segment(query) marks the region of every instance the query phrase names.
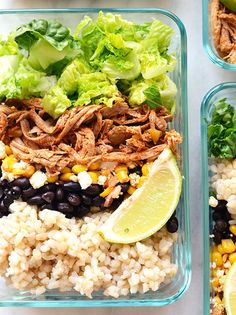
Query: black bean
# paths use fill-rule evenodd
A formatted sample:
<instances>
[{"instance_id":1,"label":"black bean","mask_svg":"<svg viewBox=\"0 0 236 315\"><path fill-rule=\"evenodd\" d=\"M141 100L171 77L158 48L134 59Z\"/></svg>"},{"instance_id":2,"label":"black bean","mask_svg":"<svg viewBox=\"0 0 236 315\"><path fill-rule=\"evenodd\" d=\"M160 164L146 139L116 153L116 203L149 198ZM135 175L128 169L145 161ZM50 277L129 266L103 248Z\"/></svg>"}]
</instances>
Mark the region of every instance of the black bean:
<instances>
[{"instance_id":1,"label":"black bean","mask_svg":"<svg viewBox=\"0 0 236 315\"><path fill-rule=\"evenodd\" d=\"M66 218L70 219L74 217L75 217L75 216L74 212L70 213L65 213Z\"/></svg>"},{"instance_id":2,"label":"black bean","mask_svg":"<svg viewBox=\"0 0 236 315\"><path fill-rule=\"evenodd\" d=\"M48 204L43 204L45 205L41 206L41 210L47 209L52 210L56 209L54 208L56 207L52 204L50 203L46 203Z\"/></svg>"},{"instance_id":3,"label":"black bean","mask_svg":"<svg viewBox=\"0 0 236 315\"><path fill-rule=\"evenodd\" d=\"M85 216L85 215L89 213L90 210L89 207L83 206L85 205L80 205L80 206L76 208L75 212L75 216L81 218Z\"/></svg>"},{"instance_id":4,"label":"black bean","mask_svg":"<svg viewBox=\"0 0 236 315\"><path fill-rule=\"evenodd\" d=\"M31 197L35 196L37 192L37 190L32 187L29 188L22 191L22 198L26 200Z\"/></svg>"},{"instance_id":5,"label":"black bean","mask_svg":"<svg viewBox=\"0 0 236 315\"><path fill-rule=\"evenodd\" d=\"M58 187L56 191L56 199L59 201L63 201L65 197L65 194L62 188L60 187Z\"/></svg>"},{"instance_id":6,"label":"black bean","mask_svg":"<svg viewBox=\"0 0 236 315\"><path fill-rule=\"evenodd\" d=\"M3 199L3 204L7 207L9 207L11 203L12 203L14 199L12 195L6 195Z\"/></svg>"},{"instance_id":7,"label":"black bean","mask_svg":"<svg viewBox=\"0 0 236 315\"><path fill-rule=\"evenodd\" d=\"M0 203L0 213L6 213L8 211L8 207L6 206L5 205L2 200Z\"/></svg>"},{"instance_id":8,"label":"black bean","mask_svg":"<svg viewBox=\"0 0 236 315\"><path fill-rule=\"evenodd\" d=\"M224 230L228 229L228 225L226 221L222 219L220 219L216 221L215 225L215 229L221 232L226 231Z\"/></svg>"},{"instance_id":9,"label":"black bean","mask_svg":"<svg viewBox=\"0 0 236 315\"><path fill-rule=\"evenodd\" d=\"M215 211L214 211L212 216L214 221L216 221L220 219L224 219L224 213L223 212Z\"/></svg>"},{"instance_id":10,"label":"black bean","mask_svg":"<svg viewBox=\"0 0 236 315\"><path fill-rule=\"evenodd\" d=\"M11 189L12 195L15 197L13 198L17 198L20 197L21 193L21 188L17 186L13 186Z\"/></svg>"},{"instance_id":11,"label":"black bean","mask_svg":"<svg viewBox=\"0 0 236 315\"><path fill-rule=\"evenodd\" d=\"M58 211L62 212L63 213L72 213L74 209L73 206L72 207L69 203L61 202L62 203L58 203L57 207Z\"/></svg>"},{"instance_id":12,"label":"black bean","mask_svg":"<svg viewBox=\"0 0 236 315\"><path fill-rule=\"evenodd\" d=\"M44 193L43 192L42 197L47 203L51 203L54 199L55 197L55 193L51 191L49 191Z\"/></svg>"},{"instance_id":13,"label":"black bean","mask_svg":"<svg viewBox=\"0 0 236 315\"><path fill-rule=\"evenodd\" d=\"M232 220L231 214L228 212L228 209L225 215L225 218L227 222L231 220Z\"/></svg>"},{"instance_id":14,"label":"black bean","mask_svg":"<svg viewBox=\"0 0 236 315\"><path fill-rule=\"evenodd\" d=\"M100 187L98 184L93 184L91 185L83 191L86 195L92 196L96 196L100 194L102 191L101 185Z\"/></svg>"},{"instance_id":15,"label":"black bean","mask_svg":"<svg viewBox=\"0 0 236 315\"><path fill-rule=\"evenodd\" d=\"M130 185L128 184L130 183L123 183L119 186L121 186L121 190L124 194L125 193L127 192Z\"/></svg>"},{"instance_id":16,"label":"black bean","mask_svg":"<svg viewBox=\"0 0 236 315\"><path fill-rule=\"evenodd\" d=\"M12 182L13 187L14 186L18 186L22 189L26 189L30 187L30 183L28 178L24 177L21 177L16 179Z\"/></svg>"},{"instance_id":17,"label":"black bean","mask_svg":"<svg viewBox=\"0 0 236 315\"><path fill-rule=\"evenodd\" d=\"M4 192L2 187L0 187L0 200L3 196Z\"/></svg>"},{"instance_id":18,"label":"black bean","mask_svg":"<svg viewBox=\"0 0 236 315\"><path fill-rule=\"evenodd\" d=\"M92 203L92 198L86 195L81 195L81 198L84 205L90 206Z\"/></svg>"},{"instance_id":19,"label":"black bean","mask_svg":"<svg viewBox=\"0 0 236 315\"><path fill-rule=\"evenodd\" d=\"M8 187L9 183L6 179L5 179L1 181L1 186L4 187Z\"/></svg>"},{"instance_id":20,"label":"black bean","mask_svg":"<svg viewBox=\"0 0 236 315\"><path fill-rule=\"evenodd\" d=\"M45 185L40 188L40 192L42 193L51 192L55 192L58 186L57 185L52 183L49 183Z\"/></svg>"},{"instance_id":21,"label":"black bean","mask_svg":"<svg viewBox=\"0 0 236 315\"><path fill-rule=\"evenodd\" d=\"M65 191L72 192L79 192L81 189L81 187L79 183L71 182L66 182L68 183L64 183L63 186L62 186Z\"/></svg>"},{"instance_id":22,"label":"black bean","mask_svg":"<svg viewBox=\"0 0 236 315\"><path fill-rule=\"evenodd\" d=\"M219 232L215 232L213 233L214 237L214 241L217 245L221 243L222 237L221 233Z\"/></svg>"},{"instance_id":23,"label":"black bean","mask_svg":"<svg viewBox=\"0 0 236 315\"><path fill-rule=\"evenodd\" d=\"M121 196L118 198L113 199L112 206L113 208L114 206L114 210L119 207L122 202L123 202L123 196Z\"/></svg>"},{"instance_id":24,"label":"black bean","mask_svg":"<svg viewBox=\"0 0 236 315\"><path fill-rule=\"evenodd\" d=\"M140 176L142 176L142 171L140 166L137 166L131 169L129 169L129 173L135 173Z\"/></svg>"},{"instance_id":25,"label":"black bean","mask_svg":"<svg viewBox=\"0 0 236 315\"><path fill-rule=\"evenodd\" d=\"M217 211L227 210L226 203L227 205L227 201L223 200L218 200L218 204L214 209Z\"/></svg>"},{"instance_id":26,"label":"black bean","mask_svg":"<svg viewBox=\"0 0 236 315\"><path fill-rule=\"evenodd\" d=\"M101 196L97 196L93 198L92 203L93 206L100 207L104 202L104 198L100 197Z\"/></svg>"},{"instance_id":27,"label":"black bean","mask_svg":"<svg viewBox=\"0 0 236 315\"><path fill-rule=\"evenodd\" d=\"M178 221L176 217L172 217L174 218L169 219L166 225L166 229L167 227L168 232L173 233L177 232L178 228Z\"/></svg>"},{"instance_id":28,"label":"black bean","mask_svg":"<svg viewBox=\"0 0 236 315\"><path fill-rule=\"evenodd\" d=\"M73 206L79 206L81 202L81 200L79 196L79 195L71 193L69 193L67 197L68 202Z\"/></svg>"},{"instance_id":29,"label":"black bean","mask_svg":"<svg viewBox=\"0 0 236 315\"><path fill-rule=\"evenodd\" d=\"M45 201L41 198L43 197L39 195L35 195L37 196L34 196L28 199L27 202L31 205L39 205L37 206L43 205Z\"/></svg>"},{"instance_id":30,"label":"black bean","mask_svg":"<svg viewBox=\"0 0 236 315\"><path fill-rule=\"evenodd\" d=\"M228 230L223 232L222 231L221 238L224 239L230 239L231 238L230 235L230 231Z\"/></svg>"}]
</instances>

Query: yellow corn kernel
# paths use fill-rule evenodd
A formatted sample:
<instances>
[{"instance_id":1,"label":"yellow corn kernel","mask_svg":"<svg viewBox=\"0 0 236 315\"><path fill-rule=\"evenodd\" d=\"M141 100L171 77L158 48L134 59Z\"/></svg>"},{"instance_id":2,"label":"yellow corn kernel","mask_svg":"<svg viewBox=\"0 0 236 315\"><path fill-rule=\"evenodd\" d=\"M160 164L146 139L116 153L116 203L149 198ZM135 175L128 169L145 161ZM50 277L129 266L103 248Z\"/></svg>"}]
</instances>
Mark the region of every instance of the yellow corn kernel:
<instances>
[{"instance_id":1,"label":"yellow corn kernel","mask_svg":"<svg viewBox=\"0 0 236 315\"><path fill-rule=\"evenodd\" d=\"M156 144L161 136L162 132L160 130L152 129L152 128L148 130L151 136L152 140L154 143L155 144Z\"/></svg>"},{"instance_id":2,"label":"yellow corn kernel","mask_svg":"<svg viewBox=\"0 0 236 315\"><path fill-rule=\"evenodd\" d=\"M108 169L102 169L101 171L101 175L106 176L108 177L110 174L110 170Z\"/></svg>"},{"instance_id":3,"label":"yellow corn kernel","mask_svg":"<svg viewBox=\"0 0 236 315\"><path fill-rule=\"evenodd\" d=\"M213 277L217 277L217 271L220 270L216 268L212 270L211 274Z\"/></svg>"},{"instance_id":4,"label":"yellow corn kernel","mask_svg":"<svg viewBox=\"0 0 236 315\"><path fill-rule=\"evenodd\" d=\"M150 167L151 166L147 163L143 165L142 168L142 173L145 177L146 176L149 174Z\"/></svg>"},{"instance_id":5,"label":"yellow corn kernel","mask_svg":"<svg viewBox=\"0 0 236 315\"><path fill-rule=\"evenodd\" d=\"M86 165L78 164L77 164L72 167L72 171L77 174L78 174L84 171L88 171L86 170L88 169Z\"/></svg>"},{"instance_id":6,"label":"yellow corn kernel","mask_svg":"<svg viewBox=\"0 0 236 315\"><path fill-rule=\"evenodd\" d=\"M214 302L217 304L222 304L222 301L219 296L215 296L214 298Z\"/></svg>"},{"instance_id":7,"label":"yellow corn kernel","mask_svg":"<svg viewBox=\"0 0 236 315\"><path fill-rule=\"evenodd\" d=\"M118 179L120 183L124 183L129 181L129 179L128 172L124 171L119 171L118 173L117 171L117 175L116 173Z\"/></svg>"},{"instance_id":8,"label":"yellow corn kernel","mask_svg":"<svg viewBox=\"0 0 236 315\"><path fill-rule=\"evenodd\" d=\"M9 145L5 145L5 151L7 155L11 155L13 153L12 150Z\"/></svg>"},{"instance_id":9,"label":"yellow corn kernel","mask_svg":"<svg viewBox=\"0 0 236 315\"><path fill-rule=\"evenodd\" d=\"M74 175L73 173L64 173L66 174L62 174L60 177L60 180L67 182L70 181L70 177Z\"/></svg>"},{"instance_id":10,"label":"yellow corn kernel","mask_svg":"<svg viewBox=\"0 0 236 315\"><path fill-rule=\"evenodd\" d=\"M57 182L59 177L57 176L59 175L55 175L53 176L48 176L47 181L49 183L53 183Z\"/></svg>"},{"instance_id":11,"label":"yellow corn kernel","mask_svg":"<svg viewBox=\"0 0 236 315\"><path fill-rule=\"evenodd\" d=\"M137 188L139 188L143 185L147 178L147 176L141 176L139 182L137 186Z\"/></svg>"},{"instance_id":12,"label":"yellow corn kernel","mask_svg":"<svg viewBox=\"0 0 236 315\"><path fill-rule=\"evenodd\" d=\"M218 252L223 255L224 253L223 249L221 244L220 243L217 247Z\"/></svg>"},{"instance_id":13,"label":"yellow corn kernel","mask_svg":"<svg viewBox=\"0 0 236 315\"><path fill-rule=\"evenodd\" d=\"M113 187L109 187L107 188L101 193L100 194L101 197L105 197L109 195L113 189Z\"/></svg>"},{"instance_id":14,"label":"yellow corn kernel","mask_svg":"<svg viewBox=\"0 0 236 315\"><path fill-rule=\"evenodd\" d=\"M101 166L100 162L94 162L96 163L92 163L89 167L89 169L88 167L89 171L93 171L100 170Z\"/></svg>"},{"instance_id":15,"label":"yellow corn kernel","mask_svg":"<svg viewBox=\"0 0 236 315\"><path fill-rule=\"evenodd\" d=\"M3 170L7 172L11 172L13 169L14 162L15 163L17 162L15 158L14 159L14 155L10 155L6 157L2 162L2 166Z\"/></svg>"},{"instance_id":16,"label":"yellow corn kernel","mask_svg":"<svg viewBox=\"0 0 236 315\"><path fill-rule=\"evenodd\" d=\"M35 173L35 167L31 165L29 165L24 169L20 169L16 168L12 170L12 173L17 176L23 176L29 178Z\"/></svg>"},{"instance_id":17,"label":"yellow corn kernel","mask_svg":"<svg viewBox=\"0 0 236 315\"><path fill-rule=\"evenodd\" d=\"M128 172L128 169L126 165L121 165L123 164L119 165L115 168L115 171L116 173L120 171L124 171Z\"/></svg>"},{"instance_id":18,"label":"yellow corn kernel","mask_svg":"<svg viewBox=\"0 0 236 315\"><path fill-rule=\"evenodd\" d=\"M236 236L236 225L231 225L229 229L232 234Z\"/></svg>"},{"instance_id":19,"label":"yellow corn kernel","mask_svg":"<svg viewBox=\"0 0 236 315\"><path fill-rule=\"evenodd\" d=\"M217 277L214 277L212 281L211 280L212 287L213 285L216 289L219 285L219 281Z\"/></svg>"},{"instance_id":20,"label":"yellow corn kernel","mask_svg":"<svg viewBox=\"0 0 236 315\"><path fill-rule=\"evenodd\" d=\"M228 254L224 254L222 257L223 261L224 264L228 259Z\"/></svg>"},{"instance_id":21,"label":"yellow corn kernel","mask_svg":"<svg viewBox=\"0 0 236 315\"><path fill-rule=\"evenodd\" d=\"M232 265L235 261L236 263L236 253L231 253L229 256L229 260Z\"/></svg>"},{"instance_id":22,"label":"yellow corn kernel","mask_svg":"<svg viewBox=\"0 0 236 315\"><path fill-rule=\"evenodd\" d=\"M131 195L136 191L136 188L132 186L130 186L127 191L128 194Z\"/></svg>"},{"instance_id":23,"label":"yellow corn kernel","mask_svg":"<svg viewBox=\"0 0 236 315\"><path fill-rule=\"evenodd\" d=\"M233 253L236 249L234 242L230 239L223 239L221 243L222 244L222 248L224 253L229 253L227 254Z\"/></svg>"},{"instance_id":24,"label":"yellow corn kernel","mask_svg":"<svg viewBox=\"0 0 236 315\"><path fill-rule=\"evenodd\" d=\"M213 252L212 257L212 261L216 263L215 264L219 267L223 265L223 260L221 254L218 252Z\"/></svg>"},{"instance_id":25,"label":"yellow corn kernel","mask_svg":"<svg viewBox=\"0 0 236 315\"><path fill-rule=\"evenodd\" d=\"M98 180L99 173L97 172L88 172L88 173L92 179L92 183L95 184L97 184Z\"/></svg>"},{"instance_id":26,"label":"yellow corn kernel","mask_svg":"<svg viewBox=\"0 0 236 315\"><path fill-rule=\"evenodd\" d=\"M61 171L62 174L71 173L71 169L68 167L64 167Z\"/></svg>"},{"instance_id":27,"label":"yellow corn kernel","mask_svg":"<svg viewBox=\"0 0 236 315\"><path fill-rule=\"evenodd\" d=\"M123 165L122 165L115 167L115 172L120 183L124 183L129 181L128 170L127 166Z\"/></svg>"}]
</instances>

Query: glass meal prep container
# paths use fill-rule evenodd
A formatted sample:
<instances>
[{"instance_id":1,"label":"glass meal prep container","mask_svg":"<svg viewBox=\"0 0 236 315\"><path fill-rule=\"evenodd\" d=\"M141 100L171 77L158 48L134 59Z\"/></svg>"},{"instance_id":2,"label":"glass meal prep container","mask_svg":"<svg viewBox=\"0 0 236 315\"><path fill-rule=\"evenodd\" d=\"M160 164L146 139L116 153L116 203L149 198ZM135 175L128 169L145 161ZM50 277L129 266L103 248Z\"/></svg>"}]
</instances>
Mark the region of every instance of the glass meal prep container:
<instances>
[{"instance_id":1,"label":"glass meal prep container","mask_svg":"<svg viewBox=\"0 0 236 315\"><path fill-rule=\"evenodd\" d=\"M201 109L201 132L202 154L202 179L203 209L204 231L204 295L204 315L210 315L210 308L211 288L210 281L214 278L210 270L210 250L211 242L210 233L213 223L212 212L209 211L209 174L209 170L210 159L208 156L208 147L207 130L208 124L211 120L214 107L213 104L218 101L224 98L227 98L228 103L232 105L232 106L236 106L236 83L223 83L216 86L209 91L204 98L202 102Z\"/></svg>"},{"instance_id":2,"label":"glass meal prep container","mask_svg":"<svg viewBox=\"0 0 236 315\"><path fill-rule=\"evenodd\" d=\"M215 48L212 35L210 24L209 6L211 1L212 0L202 0L203 19L202 24L202 28L203 44L204 48L208 55L211 61L221 67L227 70L236 71L236 64L232 64L225 61L224 60L224 59L220 57L216 49Z\"/></svg>"},{"instance_id":3,"label":"glass meal prep container","mask_svg":"<svg viewBox=\"0 0 236 315\"><path fill-rule=\"evenodd\" d=\"M178 92L176 102L176 115L174 120L173 127L183 135L183 144L179 146L179 151L180 157L179 164L183 178L183 186L181 198L178 206L177 213L179 224L178 239L173 248L173 261L177 264L178 268L177 274L172 279L170 283L162 285L157 292L150 292L143 294L135 294L117 299L105 297L100 290L93 295L93 300L74 292L61 292L53 290L39 296L34 296L28 291L20 292L6 286L2 279L0 282L0 306L51 307L71 307L126 306L162 306L176 301L187 289L190 283L191 267L190 239L189 216L189 198L188 193L189 187L188 160L188 143L187 98L187 89L186 34L184 26L180 20L174 15L167 11L159 9L60 9L56 10L52 9L40 9L36 10L1 10L0 31L4 36L21 24L26 23L35 18L54 19L58 20L73 30L85 14L91 17L96 17L99 11L110 12L117 14L121 14L125 18L139 23L150 21L154 18L159 19L172 27L175 31L170 50L176 52L177 62L175 71L171 75L177 86Z\"/></svg>"}]
</instances>

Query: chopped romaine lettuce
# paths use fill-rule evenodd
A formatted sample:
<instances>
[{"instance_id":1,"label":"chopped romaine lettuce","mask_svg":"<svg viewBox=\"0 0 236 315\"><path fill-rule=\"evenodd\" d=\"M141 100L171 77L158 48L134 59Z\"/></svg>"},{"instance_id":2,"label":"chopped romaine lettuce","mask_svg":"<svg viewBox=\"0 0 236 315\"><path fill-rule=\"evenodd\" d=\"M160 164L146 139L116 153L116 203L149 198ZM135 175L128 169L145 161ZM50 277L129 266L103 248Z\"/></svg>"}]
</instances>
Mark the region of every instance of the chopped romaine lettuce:
<instances>
[{"instance_id":1,"label":"chopped romaine lettuce","mask_svg":"<svg viewBox=\"0 0 236 315\"><path fill-rule=\"evenodd\" d=\"M56 84L57 80L56 76L47 76L45 72L39 71L36 70L32 68L26 59L23 59L20 63L16 73L15 75L16 79L16 83L17 85L21 90L21 96L22 98L26 98L32 96L39 96L43 97L46 93L49 90Z\"/></svg>"},{"instance_id":2,"label":"chopped romaine lettuce","mask_svg":"<svg viewBox=\"0 0 236 315\"><path fill-rule=\"evenodd\" d=\"M90 72L90 68L89 67L85 61L81 59L75 59L72 63L67 66L62 73L58 81L58 85L64 90L67 95L71 95L78 91L78 79L81 74L89 73Z\"/></svg>"},{"instance_id":3,"label":"chopped romaine lettuce","mask_svg":"<svg viewBox=\"0 0 236 315\"><path fill-rule=\"evenodd\" d=\"M62 88L61 88L57 85L50 89L50 90L45 96L42 103L44 110L51 115L55 119L65 112L65 110L71 106L71 102L66 95Z\"/></svg>"},{"instance_id":4,"label":"chopped romaine lettuce","mask_svg":"<svg viewBox=\"0 0 236 315\"><path fill-rule=\"evenodd\" d=\"M155 108L159 106L164 106L173 112L175 107L175 98L177 91L176 85L174 83L167 75L163 75L154 80L155 79L148 80L134 81L129 89L128 98L129 96L129 102L131 106L135 106L140 105L144 103L148 104L151 108Z\"/></svg>"},{"instance_id":5,"label":"chopped romaine lettuce","mask_svg":"<svg viewBox=\"0 0 236 315\"><path fill-rule=\"evenodd\" d=\"M35 97L44 97L43 102L44 109L55 119L64 112L69 106L96 104L102 103L111 107L115 100L120 99L121 93L127 96L131 106L146 104L153 108L164 106L174 112L175 104L176 86L168 76L168 72L173 71L176 62L174 54L169 53L169 48L173 32L172 28L157 19L147 23L139 24L125 20L119 15L100 12L96 19L85 16L77 26L75 34L71 34L70 30L57 21L41 19L33 20L29 23L20 26L15 32L11 33L7 41L0 40L0 95L1 99L13 97L22 98Z\"/></svg>"},{"instance_id":6,"label":"chopped romaine lettuce","mask_svg":"<svg viewBox=\"0 0 236 315\"><path fill-rule=\"evenodd\" d=\"M111 107L114 100L119 98L119 92L116 85L111 83L107 78L105 74L98 72L94 72L96 73L84 74L80 75L78 79L78 99L76 102L77 105L87 105L94 102L96 104L102 103L107 105L107 106Z\"/></svg>"},{"instance_id":7,"label":"chopped romaine lettuce","mask_svg":"<svg viewBox=\"0 0 236 315\"><path fill-rule=\"evenodd\" d=\"M71 34L69 29L57 21L40 19L38 20L33 20L29 23L21 26L16 30L15 36L15 40L18 44L20 48L26 50L29 56L29 61L32 67L38 70L46 70L50 66L50 71L52 71L52 65L56 63L65 59L69 61L73 58L79 53L79 49L77 44L75 40Z\"/></svg>"}]
</instances>

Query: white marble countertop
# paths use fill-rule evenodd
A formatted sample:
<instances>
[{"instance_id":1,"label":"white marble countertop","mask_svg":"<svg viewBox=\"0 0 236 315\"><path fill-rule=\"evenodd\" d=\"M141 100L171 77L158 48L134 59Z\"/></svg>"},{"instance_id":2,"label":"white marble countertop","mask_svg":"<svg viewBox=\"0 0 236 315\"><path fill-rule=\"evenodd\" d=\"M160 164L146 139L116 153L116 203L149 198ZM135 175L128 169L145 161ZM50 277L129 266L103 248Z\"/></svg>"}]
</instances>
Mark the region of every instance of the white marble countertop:
<instances>
[{"instance_id":1,"label":"white marble countertop","mask_svg":"<svg viewBox=\"0 0 236 315\"><path fill-rule=\"evenodd\" d=\"M192 279L190 287L186 294L177 303L161 308L112 308L78 309L60 309L56 310L58 315L62 315L66 312L71 315L77 314L82 315L142 315L148 313L150 315L172 315L176 314L187 315L199 315L203 314L203 287L202 280L203 276L202 271L203 267L202 244L202 228L200 180L201 173L200 164L200 107L202 98L210 88L219 83L229 81L234 81L236 78L235 74L221 69L211 63L203 50L202 43L202 23L201 1L197 0L111 0L40 0L0 0L0 9L29 8L40 8L85 7L159 7L169 9L179 16L185 24L188 36L188 82L189 104L189 133L190 155L190 194L191 216L192 246L192 257L193 263L192 270ZM55 314L55 310L50 308L44 309L37 308L33 309L17 308L1 308L0 315L34 315L51 315Z\"/></svg>"}]
</instances>

